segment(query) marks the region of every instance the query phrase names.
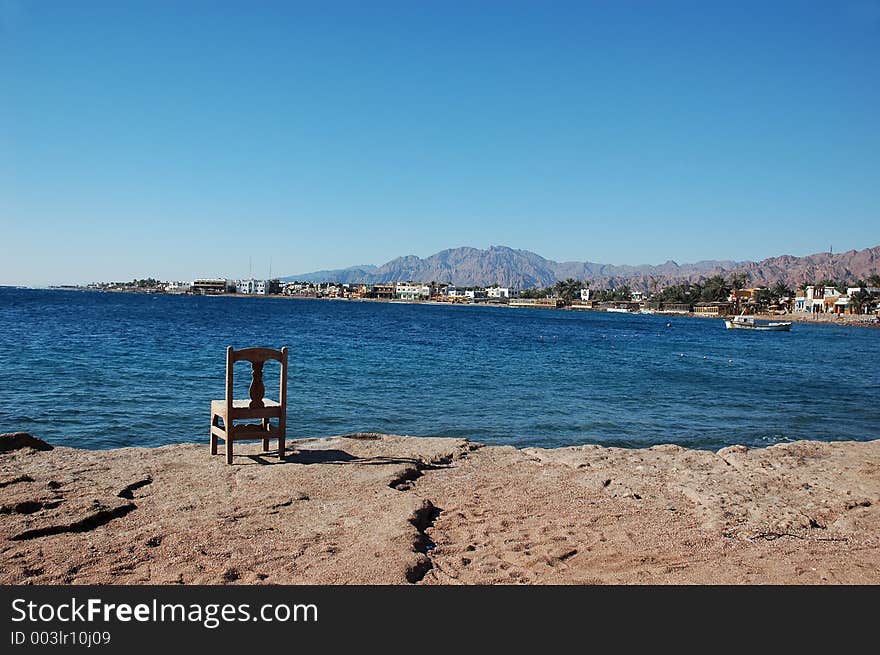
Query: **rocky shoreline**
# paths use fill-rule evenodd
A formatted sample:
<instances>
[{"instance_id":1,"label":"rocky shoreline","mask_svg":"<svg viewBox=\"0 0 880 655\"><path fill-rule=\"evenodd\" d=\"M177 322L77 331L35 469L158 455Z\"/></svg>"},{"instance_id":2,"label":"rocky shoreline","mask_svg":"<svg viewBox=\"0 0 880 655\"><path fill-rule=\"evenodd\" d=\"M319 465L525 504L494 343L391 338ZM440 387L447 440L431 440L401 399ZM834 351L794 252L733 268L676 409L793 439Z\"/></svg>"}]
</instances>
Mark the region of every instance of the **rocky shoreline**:
<instances>
[{"instance_id":1,"label":"rocky shoreline","mask_svg":"<svg viewBox=\"0 0 880 655\"><path fill-rule=\"evenodd\" d=\"M828 325L850 327L880 328L880 319L876 315L820 314L791 313L779 314L755 313L747 315L760 320L775 321L788 321L798 323L805 323L817 325ZM723 317L703 315L691 313L686 315L692 317L718 320L731 317Z\"/></svg>"},{"instance_id":2,"label":"rocky shoreline","mask_svg":"<svg viewBox=\"0 0 880 655\"><path fill-rule=\"evenodd\" d=\"M734 446L715 453L667 445L633 450L586 446L549 449L486 446L465 440L362 434L292 441L293 451L282 461L251 443L238 446L233 467L200 444L92 451L49 445L27 434L0 435L0 583L15 584L448 584L880 583L880 442L798 442L757 449Z\"/></svg>"}]
</instances>

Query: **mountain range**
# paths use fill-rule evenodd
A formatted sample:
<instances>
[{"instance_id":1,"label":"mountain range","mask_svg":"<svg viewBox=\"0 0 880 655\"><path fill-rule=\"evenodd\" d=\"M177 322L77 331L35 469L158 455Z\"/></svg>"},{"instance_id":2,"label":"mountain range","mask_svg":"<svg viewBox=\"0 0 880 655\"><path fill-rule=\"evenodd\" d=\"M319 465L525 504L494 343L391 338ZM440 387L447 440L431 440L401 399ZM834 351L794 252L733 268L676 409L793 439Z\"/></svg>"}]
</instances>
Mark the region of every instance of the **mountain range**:
<instances>
[{"instance_id":1,"label":"mountain range","mask_svg":"<svg viewBox=\"0 0 880 655\"><path fill-rule=\"evenodd\" d=\"M612 288L624 285L645 291L679 282L694 282L717 274L748 273L750 285L765 286L781 281L794 288L803 283L813 283L825 279L852 281L880 272L880 246L840 253L818 253L803 257L783 255L756 262L748 261L709 260L686 264L679 264L671 260L659 265L612 265L589 262L555 262L530 251L513 249L505 246L492 246L487 249L462 247L445 250L425 258L412 255L396 258L380 266L366 265L287 276L284 281L363 283L430 281L450 283L459 286L489 286L495 284L519 289L550 286L558 280L572 278L589 282L595 288Z\"/></svg>"}]
</instances>

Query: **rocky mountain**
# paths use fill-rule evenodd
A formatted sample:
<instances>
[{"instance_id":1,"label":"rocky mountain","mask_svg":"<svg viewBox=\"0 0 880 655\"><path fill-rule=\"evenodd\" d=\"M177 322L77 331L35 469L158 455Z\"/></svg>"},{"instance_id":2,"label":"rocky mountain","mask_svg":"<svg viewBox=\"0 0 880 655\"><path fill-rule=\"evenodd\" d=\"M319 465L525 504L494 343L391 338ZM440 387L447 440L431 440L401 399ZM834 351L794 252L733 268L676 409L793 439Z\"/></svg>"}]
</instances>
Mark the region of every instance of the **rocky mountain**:
<instances>
[{"instance_id":1,"label":"rocky mountain","mask_svg":"<svg viewBox=\"0 0 880 655\"><path fill-rule=\"evenodd\" d=\"M828 253L819 253L803 257L784 255L763 260L759 262L745 262L737 268L749 274L750 284L766 286L781 280L794 288L803 283L812 283L826 279L851 282L873 275L880 274L880 245L875 247L832 254Z\"/></svg>"},{"instance_id":2,"label":"rocky mountain","mask_svg":"<svg viewBox=\"0 0 880 655\"><path fill-rule=\"evenodd\" d=\"M288 276L280 278L283 281L324 282L330 281L347 283L360 282L366 282L378 268L376 265L359 265L341 269L322 270L309 273Z\"/></svg>"},{"instance_id":3,"label":"rocky mountain","mask_svg":"<svg viewBox=\"0 0 880 655\"><path fill-rule=\"evenodd\" d=\"M503 246L493 246L484 250L468 247L449 249L424 258L411 255L397 258L380 266L361 266L288 276L284 280L367 283L415 281L447 282L460 286L485 286L496 284L518 288L544 287L566 278L589 281L595 288L611 288L625 284L637 289L650 290L652 286L664 286L675 282L696 281L717 274L728 275L735 272L748 272L750 285L768 285L782 280L792 287L828 278L842 281L855 280L880 272L880 246L837 254L822 253L801 257L785 255L756 262L717 261L713 260L684 264L669 261L659 265L621 266L587 262L556 262L526 250L518 250Z\"/></svg>"}]
</instances>

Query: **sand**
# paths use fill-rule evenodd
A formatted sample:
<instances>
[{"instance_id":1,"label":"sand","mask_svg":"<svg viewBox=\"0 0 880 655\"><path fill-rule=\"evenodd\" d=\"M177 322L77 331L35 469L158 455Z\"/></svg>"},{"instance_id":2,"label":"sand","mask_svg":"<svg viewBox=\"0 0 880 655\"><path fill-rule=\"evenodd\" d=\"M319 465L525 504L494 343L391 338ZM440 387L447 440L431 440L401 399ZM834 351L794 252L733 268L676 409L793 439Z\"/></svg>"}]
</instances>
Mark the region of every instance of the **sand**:
<instances>
[{"instance_id":1,"label":"sand","mask_svg":"<svg viewBox=\"0 0 880 655\"><path fill-rule=\"evenodd\" d=\"M545 449L485 446L465 440L364 434L292 441L295 450L282 461L253 444L237 444L234 466L209 455L207 443L95 451L60 447L39 451L42 442L22 434L0 436L0 580L4 584L453 584L880 583L880 442L799 442L751 450L738 445L715 453L666 445L639 450L591 446Z\"/></svg>"}]
</instances>

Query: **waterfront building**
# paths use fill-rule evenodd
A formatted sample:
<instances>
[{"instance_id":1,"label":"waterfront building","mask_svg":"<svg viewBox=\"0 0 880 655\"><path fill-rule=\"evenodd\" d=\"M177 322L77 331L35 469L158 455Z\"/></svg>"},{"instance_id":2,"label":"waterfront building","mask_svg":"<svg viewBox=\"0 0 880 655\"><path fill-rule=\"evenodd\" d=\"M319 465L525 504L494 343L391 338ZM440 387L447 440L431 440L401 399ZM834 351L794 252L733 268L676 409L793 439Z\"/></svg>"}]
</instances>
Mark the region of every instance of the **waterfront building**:
<instances>
[{"instance_id":1,"label":"waterfront building","mask_svg":"<svg viewBox=\"0 0 880 655\"><path fill-rule=\"evenodd\" d=\"M657 311L664 313L676 313L674 314L690 313L694 307L688 303L664 302L659 304Z\"/></svg>"},{"instance_id":2,"label":"waterfront building","mask_svg":"<svg viewBox=\"0 0 880 655\"><path fill-rule=\"evenodd\" d=\"M309 297L317 297L315 286L311 283L305 282L291 282L284 285L283 289L283 293L290 296Z\"/></svg>"},{"instance_id":3,"label":"waterfront building","mask_svg":"<svg viewBox=\"0 0 880 655\"><path fill-rule=\"evenodd\" d=\"M880 298L880 287L847 287L847 295L839 297L835 302L832 311L837 314L868 314L872 313L873 308L877 306L877 300L864 303L860 306L853 302L853 296L860 293L863 290L875 298Z\"/></svg>"},{"instance_id":4,"label":"waterfront building","mask_svg":"<svg viewBox=\"0 0 880 655\"><path fill-rule=\"evenodd\" d=\"M241 294L248 295L252 295L256 293L256 280L252 279L241 279L236 282L236 293Z\"/></svg>"},{"instance_id":5,"label":"waterfront building","mask_svg":"<svg viewBox=\"0 0 880 655\"><path fill-rule=\"evenodd\" d=\"M835 304L843 294L834 287L830 286L808 285L803 292L798 294L795 299L795 304L794 311L806 313L822 313L834 311Z\"/></svg>"},{"instance_id":6,"label":"waterfront building","mask_svg":"<svg viewBox=\"0 0 880 655\"><path fill-rule=\"evenodd\" d=\"M343 297L344 293L342 288L339 284L331 282L317 284L316 293L318 297L323 297L334 298Z\"/></svg>"},{"instance_id":7,"label":"waterfront building","mask_svg":"<svg viewBox=\"0 0 880 655\"><path fill-rule=\"evenodd\" d=\"M193 294L202 295L217 295L229 292L234 292L236 288L235 282L222 278L201 278L193 281L191 288Z\"/></svg>"},{"instance_id":8,"label":"waterfront building","mask_svg":"<svg viewBox=\"0 0 880 655\"><path fill-rule=\"evenodd\" d=\"M361 283L363 284L357 284L351 285L349 289L349 293L351 298L360 298L367 297L372 291L372 287L369 285Z\"/></svg>"},{"instance_id":9,"label":"waterfront building","mask_svg":"<svg viewBox=\"0 0 880 655\"><path fill-rule=\"evenodd\" d=\"M516 298L510 300L509 307L515 307L538 308L556 308L561 306L563 302L560 298Z\"/></svg>"},{"instance_id":10,"label":"waterfront building","mask_svg":"<svg viewBox=\"0 0 880 655\"><path fill-rule=\"evenodd\" d=\"M694 313L699 315L710 316L720 316L729 315L734 313L734 304L730 302L717 301L719 302L705 302L694 304Z\"/></svg>"},{"instance_id":11,"label":"waterfront building","mask_svg":"<svg viewBox=\"0 0 880 655\"><path fill-rule=\"evenodd\" d=\"M406 300L425 300L431 297L431 287L425 284L406 282L406 283L396 283L394 294L396 298Z\"/></svg>"},{"instance_id":12,"label":"waterfront building","mask_svg":"<svg viewBox=\"0 0 880 655\"><path fill-rule=\"evenodd\" d=\"M857 293L863 289L868 293L875 295L880 295L880 287L873 287L870 286L866 287L847 287L847 295L852 296Z\"/></svg>"},{"instance_id":13,"label":"waterfront building","mask_svg":"<svg viewBox=\"0 0 880 655\"><path fill-rule=\"evenodd\" d=\"M165 289L166 293L173 294L180 294L189 293L191 289L191 284L187 282L179 281L171 281L166 284Z\"/></svg>"},{"instance_id":14,"label":"waterfront building","mask_svg":"<svg viewBox=\"0 0 880 655\"><path fill-rule=\"evenodd\" d=\"M743 288L731 290L728 296L728 300L733 303L746 304L754 300L755 295L757 291L761 290L761 288Z\"/></svg>"},{"instance_id":15,"label":"waterfront building","mask_svg":"<svg viewBox=\"0 0 880 655\"><path fill-rule=\"evenodd\" d=\"M276 280L271 281L263 280L256 280L252 278L250 279L244 279L236 281L236 293L248 295L266 295L271 292L270 290L275 282L275 288L280 291L280 281Z\"/></svg>"},{"instance_id":16,"label":"waterfront building","mask_svg":"<svg viewBox=\"0 0 880 655\"><path fill-rule=\"evenodd\" d=\"M498 299L504 298L508 300L511 296L510 289L506 287L493 286L486 289L487 298Z\"/></svg>"},{"instance_id":17,"label":"waterfront building","mask_svg":"<svg viewBox=\"0 0 880 655\"><path fill-rule=\"evenodd\" d=\"M390 300L394 298L395 290L395 285L392 283L382 283L373 285L373 295L378 299L383 299Z\"/></svg>"}]
</instances>

